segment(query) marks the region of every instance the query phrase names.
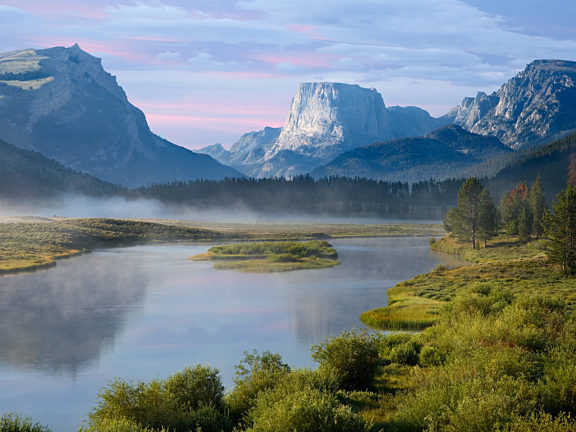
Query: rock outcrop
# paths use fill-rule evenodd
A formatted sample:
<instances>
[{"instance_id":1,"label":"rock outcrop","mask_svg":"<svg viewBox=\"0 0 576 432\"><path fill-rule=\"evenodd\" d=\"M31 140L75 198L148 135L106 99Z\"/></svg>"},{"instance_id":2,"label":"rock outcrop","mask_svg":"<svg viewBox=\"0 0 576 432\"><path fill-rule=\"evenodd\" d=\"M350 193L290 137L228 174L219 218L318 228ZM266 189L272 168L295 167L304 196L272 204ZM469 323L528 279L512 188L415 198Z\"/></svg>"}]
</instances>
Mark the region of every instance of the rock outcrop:
<instances>
[{"instance_id":1,"label":"rock outcrop","mask_svg":"<svg viewBox=\"0 0 576 432\"><path fill-rule=\"evenodd\" d=\"M576 62L559 60L536 60L528 65L525 69L507 82L496 92L489 95L481 92L474 98L465 98L462 103L444 117L448 122L453 122L474 133L496 136L505 144L515 150L536 145L567 134L576 129Z\"/></svg>"},{"instance_id":2,"label":"rock outcrop","mask_svg":"<svg viewBox=\"0 0 576 432\"><path fill-rule=\"evenodd\" d=\"M234 167L245 174L256 177L291 177L309 172L315 168L328 162L343 152L378 141L394 138L421 135L445 124L448 120L432 118L426 111L416 107L386 107L381 95L374 89L363 88L357 85L324 82L300 84L286 121L282 129L267 128L262 131L246 134L225 154L221 148L213 146L201 150Z\"/></svg>"}]
</instances>

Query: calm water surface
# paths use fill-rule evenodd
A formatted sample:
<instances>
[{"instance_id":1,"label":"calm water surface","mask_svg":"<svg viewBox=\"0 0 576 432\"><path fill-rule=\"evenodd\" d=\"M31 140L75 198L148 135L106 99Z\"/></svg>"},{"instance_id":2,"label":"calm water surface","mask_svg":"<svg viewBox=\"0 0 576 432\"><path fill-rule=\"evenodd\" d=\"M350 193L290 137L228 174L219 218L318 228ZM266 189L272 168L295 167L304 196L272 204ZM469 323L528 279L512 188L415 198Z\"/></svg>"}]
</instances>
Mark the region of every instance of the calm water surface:
<instances>
[{"instance_id":1,"label":"calm water surface","mask_svg":"<svg viewBox=\"0 0 576 432\"><path fill-rule=\"evenodd\" d=\"M246 350L269 350L280 353L286 362L295 366L315 366L309 357L310 345L351 327L363 327L358 317L362 311L386 304L386 290L398 282L431 269L443 259L429 253L427 238L344 239L331 241L338 251L341 265L330 269L271 274L251 274L212 270L212 263L187 261L186 257L207 251L209 246L145 246L103 250L59 262L56 268L35 273L0 278L0 412L14 411L28 415L57 432L74 431L95 404L97 391L114 377L146 380L157 377L163 378L187 366L201 363L220 368L225 386L231 388L234 368Z\"/></svg>"}]
</instances>

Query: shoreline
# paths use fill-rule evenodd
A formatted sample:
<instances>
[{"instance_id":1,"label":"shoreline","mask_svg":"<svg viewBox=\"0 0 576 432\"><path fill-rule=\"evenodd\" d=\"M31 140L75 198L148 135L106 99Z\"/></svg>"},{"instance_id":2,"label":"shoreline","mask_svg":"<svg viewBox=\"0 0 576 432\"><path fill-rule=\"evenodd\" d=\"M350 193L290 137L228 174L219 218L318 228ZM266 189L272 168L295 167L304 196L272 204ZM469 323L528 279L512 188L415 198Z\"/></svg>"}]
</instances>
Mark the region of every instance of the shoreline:
<instances>
[{"instance_id":1,"label":"shoreline","mask_svg":"<svg viewBox=\"0 0 576 432\"><path fill-rule=\"evenodd\" d=\"M56 266L59 259L70 258L100 248L125 247L146 244L174 244L225 243L292 240L296 241L347 238L413 237L433 237L442 236L444 232L439 224L427 224L407 223L403 224L303 223L286 224L236 223L213 222L207 223L183 220L147 219L67 218L38 218L33 216L0 218L0 276L22 274L50 268Z\"/></svg>"}]
</instances>

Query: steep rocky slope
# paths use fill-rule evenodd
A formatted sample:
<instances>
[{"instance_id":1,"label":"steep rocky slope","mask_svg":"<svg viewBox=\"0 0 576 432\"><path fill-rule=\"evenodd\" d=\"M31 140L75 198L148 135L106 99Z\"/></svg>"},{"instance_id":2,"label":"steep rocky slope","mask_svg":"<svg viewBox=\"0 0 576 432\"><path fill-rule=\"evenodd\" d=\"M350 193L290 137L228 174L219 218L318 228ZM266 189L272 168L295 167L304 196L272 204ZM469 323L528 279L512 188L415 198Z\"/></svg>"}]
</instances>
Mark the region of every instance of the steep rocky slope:
<instances>
[{"instance_id":1,"label":"steep rocky slope","mask_svg":"<svg viewBox=\"0 0 576 432\"><path fill-rule=\"evenodd\" d=\"M474 98L465 98L462 103L445 116L446 120L457 124L474 133L496 136L505 144L514 149L518 149L533 146L566 134L576 129L576 62L559 60L536 60L502 86L498 91L488 95L481 92Z\"/></svg>"},{"instance_id":2,"label":"steep rocky slope","mask_svg":"<svg viewBox=\"0 0 576 432\"><path fill-rule=\"evenodd\" d=\"M114 77L104 70L99 59L90 55L75 45L68 48L61 47L39 50L24 50L0 54L0 138L24 149L35 150L73 169L89 173L104 180L130 186L159 182L202 178L217 179L229 176L240 176L238 172L215 161L209 156L195 153L166 141L151 132L142 111L132 105Z\"/></svg>"}]
</instances>

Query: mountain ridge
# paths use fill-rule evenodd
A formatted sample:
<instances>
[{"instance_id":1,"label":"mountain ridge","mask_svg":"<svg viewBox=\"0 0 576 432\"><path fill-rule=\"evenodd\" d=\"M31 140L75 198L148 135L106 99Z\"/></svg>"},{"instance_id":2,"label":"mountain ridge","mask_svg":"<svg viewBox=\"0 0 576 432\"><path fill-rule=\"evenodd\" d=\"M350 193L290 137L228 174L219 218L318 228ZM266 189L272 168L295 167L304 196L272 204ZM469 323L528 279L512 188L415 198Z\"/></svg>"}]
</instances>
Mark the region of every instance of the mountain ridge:
<instances>
[{"instance_id":1,"label":"mountain ridge","mask_svg":"<svg viewBox=\"0 0 576 432\"><path fill-rule=\"evenodd\" d=\"M240 173L215 161L207 155L195 153L161 138L151 132L143 112L130 103L124 91L118 84L115 77L103 69L101 60L85 52L77 44L71 47L56 47L39 50L29 49L0 54L0 138L21 148L38 151L48 157L53 158L66 166L115 183L131 186L177 180L191 180L199 178L218 179L228 176L239 177Z\"/></svg>"},{"instance_id":2,"label":"mountain ridge","mask_svg":"<svg viewBox=\"0 0 576 432\"><path fill-rule=\"evenodd\" d=\"M511 78L496 91L489 95L480 91L475 98L465 98L461 104L455 107L444 117L448 120L474 133L496 136L505 144L514 149L519 149L537 145L568 134L576 129L576 62L564 60L548 59L540 59L530 63L515 76Z\"/></svg>"}]
</instances>

